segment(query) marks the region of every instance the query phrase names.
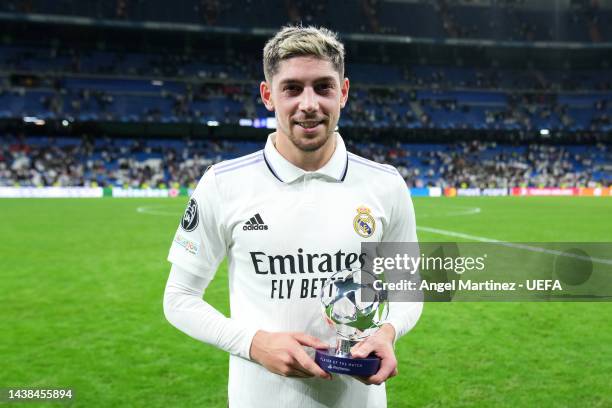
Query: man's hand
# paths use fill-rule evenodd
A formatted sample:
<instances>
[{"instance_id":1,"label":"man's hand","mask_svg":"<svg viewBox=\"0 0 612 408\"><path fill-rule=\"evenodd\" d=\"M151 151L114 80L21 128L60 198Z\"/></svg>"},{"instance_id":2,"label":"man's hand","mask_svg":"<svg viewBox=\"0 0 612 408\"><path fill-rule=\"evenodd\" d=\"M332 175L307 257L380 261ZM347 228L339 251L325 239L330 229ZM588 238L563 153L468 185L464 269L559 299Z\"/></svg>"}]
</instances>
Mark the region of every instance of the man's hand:
<instances>
[{"instance_id":1,"label":"man's hand","mask_svg":"<svg viewBox=\"0 0 612 408\"><path fill-rule=\"evenodd\" d=\"M381 364L377 373L369 377L353 377L366 384L371 384L380 385L389 378L398 374L397 363L393 348L393 342L395 338L395 330L391 324L383 324L379 330L373 335L352 347L351 351L351 355L356 358L364 358L373 353L381 359Z\"/></svg>"},{"instance_id":2,"label":"man's hand","mask_svg":"<svg viewBox=\"0 0 612 408\"><path fill-rule=\"evenodd\" d=\"M308 355L302 346L308 346L314 348L326 349L330 346L315 337L299 332L280 332L272 333L259 330L254 336L251 344L250 353L251 359L257 362L273 373L288 377L298 377L305 378L314 376L331 380L331 374L321 369L309 355Z\"/></svg>"}]
</instances>

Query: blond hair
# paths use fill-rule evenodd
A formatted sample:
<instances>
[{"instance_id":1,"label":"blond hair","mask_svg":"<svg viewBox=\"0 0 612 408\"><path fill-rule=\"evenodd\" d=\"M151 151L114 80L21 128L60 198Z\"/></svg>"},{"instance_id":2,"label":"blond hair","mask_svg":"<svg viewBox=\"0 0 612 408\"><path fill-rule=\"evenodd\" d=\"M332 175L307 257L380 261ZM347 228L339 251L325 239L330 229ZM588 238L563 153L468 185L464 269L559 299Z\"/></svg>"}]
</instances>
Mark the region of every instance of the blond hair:
<instances>
[{"instance_id":1,"label":"blond hair","mask_svg":"<svg viewBox=\"0 0 612 408\"><path fill-rule=\"evenodd\" d=\"M278 68L281 61L300 56L310 56L330 61L335 69L339 74L341 79L344 77L344 46L338 39L337 34L330 30L323 27L318 28L313 26L306 27L289 25L284 27L273 37L266 43L263 52L263 60L264 74L267 81L271 81L274 74L278 73Z\"/></svg>"}]
</instances>

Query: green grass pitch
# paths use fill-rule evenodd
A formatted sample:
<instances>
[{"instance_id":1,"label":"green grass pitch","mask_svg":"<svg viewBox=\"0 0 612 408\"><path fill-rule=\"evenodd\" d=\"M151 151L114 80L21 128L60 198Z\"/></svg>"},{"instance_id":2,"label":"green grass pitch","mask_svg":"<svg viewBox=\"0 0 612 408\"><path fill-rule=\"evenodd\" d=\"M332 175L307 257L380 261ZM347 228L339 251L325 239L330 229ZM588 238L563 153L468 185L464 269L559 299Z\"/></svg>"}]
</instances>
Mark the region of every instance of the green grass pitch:
<instances>
[{"instance_id":1,"label":"green grass pitch","mask_svg":"<svg viewBox=\"0 0 612 408\"><path fill-rule=\"evenodd\" d=\"M162 308L162 295L169 268L165 257L187 199L177 199L29 200L0 200L0 256L2 324L0 387L71 387L75 389L74 406L185 407L189 406L226 407L227 355L180 333L164 320ZM426 305L418 326L397 344L400 374L388 382L389 407L461 407L484 406L515 407L612 407L612 303L448 303ZM600 198L414 198L418 225L507 241L612 241L612 199ZM228 309L226 266L222 265L205 298L225 313ZM447 241L456 239L419 230L420 241Z\"/></svg>"}]
</instances>

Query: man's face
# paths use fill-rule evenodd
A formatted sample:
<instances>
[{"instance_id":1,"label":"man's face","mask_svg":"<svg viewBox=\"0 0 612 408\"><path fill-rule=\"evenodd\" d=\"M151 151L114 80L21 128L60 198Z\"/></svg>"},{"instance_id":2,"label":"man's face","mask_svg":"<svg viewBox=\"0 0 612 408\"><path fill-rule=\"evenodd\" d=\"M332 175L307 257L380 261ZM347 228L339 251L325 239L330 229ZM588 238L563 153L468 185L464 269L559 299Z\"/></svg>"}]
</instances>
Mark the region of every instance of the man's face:
<instances>
[{"instance_id":1,"label":"man's face","mask_svg":"<svg viewBox=\"0 0 612 408\"><path fill-rule=\"evenodd\" d=\"M301 151L314 151L320 148L329 140L335 129L339 119L341 109L345 106L348 96L349 82L346 78L342 80L330 61L309 56L291 58L280 62L278 71L269 82L262 82L260 88L262 99L267 109L275 112L277 123L277 133L288 138L291 143Z\"/></svg>"}]
</instances>

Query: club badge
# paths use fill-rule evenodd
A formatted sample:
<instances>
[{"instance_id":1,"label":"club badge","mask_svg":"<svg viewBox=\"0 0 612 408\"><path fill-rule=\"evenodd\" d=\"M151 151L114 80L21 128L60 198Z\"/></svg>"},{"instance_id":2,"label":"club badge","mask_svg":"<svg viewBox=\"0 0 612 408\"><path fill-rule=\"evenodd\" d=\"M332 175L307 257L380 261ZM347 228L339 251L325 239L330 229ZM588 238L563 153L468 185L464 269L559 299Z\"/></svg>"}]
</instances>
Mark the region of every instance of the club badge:
<instances>
[{"instance_id":1,"label":"club badge","mask_svg":"<svg viewBox=\"0 0 612 408\"><path fill-rule=\"evenodd\" d=\"M191 198L186 209L181 221L181 228L187 232L191 232L191 231L195 230L198 225L199 220L198 207L196 200L193 198Z\"/></svg>"},{"instance_id":2,"label":"club badge","mask_svg":"<svg viewBox=\"0 0 612 408\"><path fill-rule=\"evenodd\" d=\"M373 235L376 227L376 223L374 219L371 214L371 210L366 207L362 206L357 209L357 215L354 217L353 222L354 229L357 234L364 238L367 238Z\"/></svg>"}]
</instances>

